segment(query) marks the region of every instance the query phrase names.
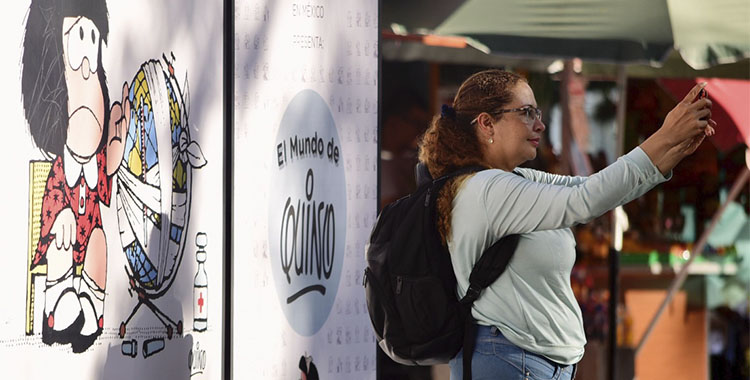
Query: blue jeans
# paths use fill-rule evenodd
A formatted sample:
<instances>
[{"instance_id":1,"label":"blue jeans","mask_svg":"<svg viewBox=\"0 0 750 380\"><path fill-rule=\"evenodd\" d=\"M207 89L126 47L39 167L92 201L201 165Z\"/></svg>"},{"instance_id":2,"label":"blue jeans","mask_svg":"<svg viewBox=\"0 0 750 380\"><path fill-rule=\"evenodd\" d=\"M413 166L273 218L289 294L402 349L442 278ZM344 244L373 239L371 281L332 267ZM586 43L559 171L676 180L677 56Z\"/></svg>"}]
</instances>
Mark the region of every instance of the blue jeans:
<instances>
[{"instance_id":1,"label":"blue jeans","mask_svg":"<svg viewBox=\"0 0 750 380\"><path fill-rule=\"evenodd\" d=\"M564 365L556 363L540 355L535 354L520 348L506 339L496 327L482 326L477 326L476 346L472 358L472 379L477 380L570 380L574 378L576 365ZM450 361L451 380L462 380L463 372L463 351L460 351L457 356Z\"/></svg>"}]
</instances>

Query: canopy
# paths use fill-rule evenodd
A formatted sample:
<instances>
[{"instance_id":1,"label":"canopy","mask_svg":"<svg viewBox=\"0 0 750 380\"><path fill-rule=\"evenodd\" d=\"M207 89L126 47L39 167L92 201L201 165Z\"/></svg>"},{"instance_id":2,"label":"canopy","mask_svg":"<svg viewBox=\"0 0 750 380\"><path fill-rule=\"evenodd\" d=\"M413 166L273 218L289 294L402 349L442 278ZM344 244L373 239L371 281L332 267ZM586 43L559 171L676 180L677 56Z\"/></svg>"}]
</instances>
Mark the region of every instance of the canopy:
<instances>
[{"instance_id":1,"label":"canopy","mask_svg":"<svg viewBox=\"0 0 750 380\"><path fill-rule=\"evenodd\" d=\"M750 56L750 1L744 0L547 0L526 1L522 0L466 0L435 29L436 33L444 35L460 35L472 38L487 46L492 53L536 57L580 58L584 60L617 63L646 63L663 61L672 48L677 49L686 63L695 69L703 69L714 65L733 62Z\"/></svg>"}]
</instances>

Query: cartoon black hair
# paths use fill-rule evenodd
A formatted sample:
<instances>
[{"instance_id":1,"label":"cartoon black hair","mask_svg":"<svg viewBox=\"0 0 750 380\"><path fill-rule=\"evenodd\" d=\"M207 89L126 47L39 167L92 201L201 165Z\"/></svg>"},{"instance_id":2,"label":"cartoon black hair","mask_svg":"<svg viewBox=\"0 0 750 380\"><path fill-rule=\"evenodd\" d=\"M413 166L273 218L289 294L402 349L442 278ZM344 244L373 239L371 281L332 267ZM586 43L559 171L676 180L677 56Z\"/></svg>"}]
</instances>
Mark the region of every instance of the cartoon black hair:
<instances>
[{"instance_id":1,"label":"cartoon black hair","mask_svg":"<svg viewBox=\"0 0 750 380\"><path fill-rule=\"evenodd\" d=\"M91 20L100 31L100 39L98 55L97 72L103 95L105 117L102 125L103 131L100 149L107 139L107 127L109 123L109 97L106 85L106 75L102 63L102 41L107 42L108 34L108 13L105 1L89 0L32 0L27 17L26 28L23 44L22 69L22 89L24 110L34 142L42 151L56 155L62 155L67 137L68 121L68 90L65 82L62 31L63 18L83 16Z\"/></svg>"},{"instance_id":2,"label":"cartoon black hair","mask_svg":"<svg viewBox=\"0 0 750 380\"><path fill-rule=\"evenodd\" d=\"M319 380L319 375L316 366L310 356L309 368L308 365L307 358L303 355L300 359L298 367L306 376L306 380Z\"/></svg>"}]
</instances>

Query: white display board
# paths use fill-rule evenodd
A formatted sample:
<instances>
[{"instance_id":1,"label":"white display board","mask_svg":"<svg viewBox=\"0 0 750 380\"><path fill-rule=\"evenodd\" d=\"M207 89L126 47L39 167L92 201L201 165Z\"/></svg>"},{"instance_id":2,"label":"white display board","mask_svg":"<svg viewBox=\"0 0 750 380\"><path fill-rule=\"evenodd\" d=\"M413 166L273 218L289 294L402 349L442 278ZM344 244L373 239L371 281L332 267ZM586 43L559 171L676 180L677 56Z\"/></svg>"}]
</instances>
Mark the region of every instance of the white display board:
<instances>
[{"instance_id":1,"label":"white display board","mask_svg":"<svg viewBox=\"0 0 750 380\"><path fill-rule=\"evenodd\" d=\"M6 186L0 190L4 265L2 306L0 310L0 361L5 379L220 379L222 375L223 225L223 114L222 75L223 1L146 1L24 0L3 4L2 70L5 74L0 111L6 120L0 152Z\"/></svg>"},{"instance_id":2,"label":"white display board","mask_svg":"<svg viewBox=\"0 0 750 380\"><path fill-rule=\"evenodd\" d=\"M296 2L292 1L244 0L235 2L235 107L233 259L232 365L234 378L281 379L370 379L375 377L376 343L366 308L362 279L365 264L364 247L377 214L378 0Z\"/></svg>"}]
</instances>

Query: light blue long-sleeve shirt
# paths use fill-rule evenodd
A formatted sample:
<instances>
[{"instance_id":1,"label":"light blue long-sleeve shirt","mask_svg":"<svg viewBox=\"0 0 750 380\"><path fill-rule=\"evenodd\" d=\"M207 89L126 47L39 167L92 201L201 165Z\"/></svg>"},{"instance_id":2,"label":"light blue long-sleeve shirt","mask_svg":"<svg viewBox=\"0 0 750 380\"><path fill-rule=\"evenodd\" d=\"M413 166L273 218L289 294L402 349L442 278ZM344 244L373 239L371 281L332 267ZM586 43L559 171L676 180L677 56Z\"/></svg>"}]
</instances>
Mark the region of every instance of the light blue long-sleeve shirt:
<instances>
[{"instance_id":1,"label":"light blue long-sleeve shirt","mask_svg":"<svg viewBox=\"0 0 750 380\"><path fill-rule=\"evenodd\" d=\"M586 341L581 312L570 285L570 277L575 258L575 239L569 227L587 222L611 209L637 198L658 184L666 180L642 149L636 148L603 170L588 177L561 176L523 168L517 169L525 178L497 169L479 172L464 182L453 200L450 238L448 244L457 280L457 294L462 298L468 287L471 270L483 251L504 235L521 234L517 249L505 272L483 292L473 307L473 315L479 324L498 327L504 336L519 347L544 356L561 364L575 364L583 357Z\"/></svg>"}]
</instances>

